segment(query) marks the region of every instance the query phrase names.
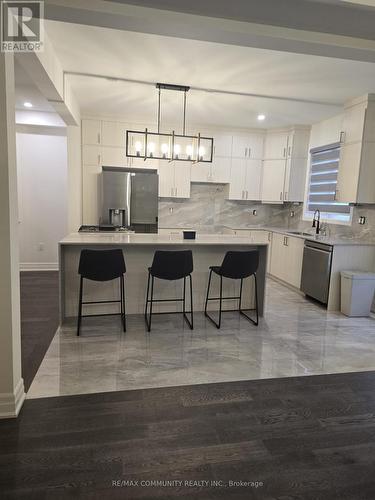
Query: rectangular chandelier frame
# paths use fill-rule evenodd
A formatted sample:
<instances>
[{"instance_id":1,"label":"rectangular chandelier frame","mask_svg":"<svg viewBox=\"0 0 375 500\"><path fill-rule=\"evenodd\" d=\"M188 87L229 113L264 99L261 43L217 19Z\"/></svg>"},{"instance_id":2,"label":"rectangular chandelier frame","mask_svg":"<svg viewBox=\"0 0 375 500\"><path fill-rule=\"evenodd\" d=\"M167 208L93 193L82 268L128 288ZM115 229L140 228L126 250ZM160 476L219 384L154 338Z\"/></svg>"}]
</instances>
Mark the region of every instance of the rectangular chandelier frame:
<instances>
[{"instance_id":1,"label":"rectangular chandelier frame","mask_svg":"<svg viewBox=\"0 0 375 500\"><path fill-rule=\"evenodd\" d=\"M173 130L172 133L156 132L150 132L147 128L143 131L135 130L126 130L126 156L132 158L152 159L174 161L187 161L195 163L212 163L213 159L213 145L214 139L211 137L201 136L199 133L197 136L191 135L176 134ZM149 151L149 145L153 138L163 138L168 144L168 152L153 153ZM191 154L185 153L175 153L175 147L178 143L179 139L184 140L190 140L192 149ZM134 136L143 137L143 144L141 150L135 150L134 143ZM209 154L203 153L200 149L204 147L203 144L207 147Z\"/></svg>"}]
</instances>

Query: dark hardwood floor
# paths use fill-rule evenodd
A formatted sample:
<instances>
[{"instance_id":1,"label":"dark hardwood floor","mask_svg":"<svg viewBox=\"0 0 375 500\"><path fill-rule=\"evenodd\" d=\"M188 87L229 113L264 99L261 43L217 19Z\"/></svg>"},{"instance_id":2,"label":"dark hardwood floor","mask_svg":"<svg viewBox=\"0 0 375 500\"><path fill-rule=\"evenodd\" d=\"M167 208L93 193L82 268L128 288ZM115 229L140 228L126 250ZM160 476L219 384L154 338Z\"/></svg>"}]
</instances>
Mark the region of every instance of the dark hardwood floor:
<instances>
[{"instance_id":1,"label":"dark hardwood floor","mask_svg":"<svg viewBox=\"0 0 375 500\"><path fill-rule=\"evenodd\" d=\"M354 500L374 500L375 494L375 372L358 373L236 382L27 400L18 420L0 421L0 498L50 499L69 498L99 499L116 498L173 499L178 498L203 499ZM182 481L181 485L169 485L143 486L141 481ZM258 482L258 488L242 485L230 486L229 481ZM209 482L186 485L187 480Z\"/></svg>"},{"instance_id":2,"label":"dark hardwood floor","mask_svg":"<svg viewBox=\"0 0 375 500\"><path fill-rule=\"evenodd\" d=\"M26 391L28 390L35 376L43 358L57 329L59 320L59 301L58 272L52 271L20 272L21 316L21 339L22 361L22 373Z\"/></svg>"}]
</instances>

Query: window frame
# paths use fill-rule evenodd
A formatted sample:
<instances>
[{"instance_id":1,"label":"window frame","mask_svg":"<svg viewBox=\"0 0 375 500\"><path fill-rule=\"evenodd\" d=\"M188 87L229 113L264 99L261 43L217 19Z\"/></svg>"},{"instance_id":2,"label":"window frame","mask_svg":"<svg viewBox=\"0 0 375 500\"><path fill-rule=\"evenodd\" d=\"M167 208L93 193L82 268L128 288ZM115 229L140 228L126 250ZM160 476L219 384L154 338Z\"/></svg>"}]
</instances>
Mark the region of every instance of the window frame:
<instances>
[{"instance_id":1,"label":"window frame","mask_svg":"<svg viewBox=\"0 0 375 500\"><path fill-rule=\"evenodd\" d=\"M307 221L311 221L314 215L314 211L308 210L309 197L310 191L311 174L312 164L312 156L314 152L323 151L331 149L340 148L341 150L341 143L337 142L317 147L310 148L309 153L307 174L306 176L305 193L303 205L303 213L302 220ZM332 224L343 225L348 226L352 224L353 214L353 207L348 204L349 208L349 214L345 215L339 213L331 212L321 212L320 217L321 221L325 223Z\"/></svg>"}]
</instances>

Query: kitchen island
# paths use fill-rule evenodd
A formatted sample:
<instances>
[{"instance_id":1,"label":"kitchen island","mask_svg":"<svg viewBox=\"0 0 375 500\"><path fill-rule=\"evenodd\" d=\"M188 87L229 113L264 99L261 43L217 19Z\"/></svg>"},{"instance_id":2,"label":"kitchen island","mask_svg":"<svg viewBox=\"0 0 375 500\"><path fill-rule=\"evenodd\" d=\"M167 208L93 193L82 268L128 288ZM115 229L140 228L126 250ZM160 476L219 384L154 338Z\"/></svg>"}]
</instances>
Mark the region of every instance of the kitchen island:
<instances>
[{"instance_id":1,"label":"kitchen island","mask_svg":"<svg viewBox=\"0 0 375 500\"><path fill-rule=\"evenodd\" d=\"M259 314L263 315L264 305L266 270L268 243L253 243L246 237L231 235L197 235L197 240L185 240L179 235L109 233L72 233L59 242L60 306L60 320L62 325L67 319L77 317L79 284L78 266L81 249L100 249L119 248L123 249L127 271L125 276L126 314L142 314L144 309L148 272L155 250L168 250L191 249L193 253L194 269L192 276L193 282L193 299L195 311L203 311L208 280L209 266L220 265L226 252L230 250L258 250L260 259L257 275L258 281L258 292ZM119 289L118 280L102 283L98 283L85 280L84 293L84 301L105 300L119 299ZM182 280L175 282L156 280L155 287L155 298L170 298L182 296ZM254 308L254 279L244 279L243 300L243 308ZM84 314L117 313L118 304L85 305ZM224 279L223 286L223 296L231 296L238 295L239 281ZM172 311L181 311L181 303L170 302L155 304L154 312ZM223 309L233 309L238 307L238 301L228 300L223 302ZM218 280L213 277L212 296L218 296ZM210 301L210 309L215 309L219 304L215 301Z\"/></svg>"}]
</instances>

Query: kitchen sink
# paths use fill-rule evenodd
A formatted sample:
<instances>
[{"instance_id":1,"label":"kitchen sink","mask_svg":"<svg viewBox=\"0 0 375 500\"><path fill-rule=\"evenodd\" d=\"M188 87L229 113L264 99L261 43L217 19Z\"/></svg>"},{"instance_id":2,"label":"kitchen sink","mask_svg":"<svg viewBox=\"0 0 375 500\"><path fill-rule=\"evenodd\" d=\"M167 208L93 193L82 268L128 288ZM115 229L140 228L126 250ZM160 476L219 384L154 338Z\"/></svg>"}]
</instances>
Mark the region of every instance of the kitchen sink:
<instances>
[{"instance_id":1,"label":"kitchen sink","mask_svg":"<svg viewBox=\"0 0 375 500\"><path fill-rule=\"evenodd\" d=\"M291 234L303 236L313 236L309 233L298 231L287 231L288 234Z\"/></svg>"}]
</instances>

